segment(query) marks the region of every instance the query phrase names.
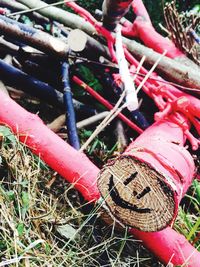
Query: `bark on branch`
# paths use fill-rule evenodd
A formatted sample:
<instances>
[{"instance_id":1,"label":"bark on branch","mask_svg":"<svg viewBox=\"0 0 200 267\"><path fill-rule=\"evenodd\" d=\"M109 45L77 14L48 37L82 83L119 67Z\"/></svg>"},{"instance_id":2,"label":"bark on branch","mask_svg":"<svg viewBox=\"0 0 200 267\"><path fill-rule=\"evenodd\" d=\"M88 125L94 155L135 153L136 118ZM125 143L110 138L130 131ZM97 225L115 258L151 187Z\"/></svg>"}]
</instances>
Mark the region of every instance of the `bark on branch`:
<instances>
[{"instance_id":1,"label":"bark on branch","mask_svg":"<svg viewBox=\"0 0 200 267\"><path fill-rule=\"evenodd\" d=\"M1 34L4 34L5 36L29 45L50 55L55 56L61 58L67 58L68 49L68 45L62 41L59 40L44 32L35 29L31 27L25 26L21 23L17 22L13 20L0 15L0 28Z\"/></svg>"},{"instance_id":2,"label":"bark on branch","mask_svg":"<svg viewBox=\"0 0 200 267\"><path fill-rule=\"evenodd\" d=\"M93 35L96 31L93 26L86 21L82 18L76 15L56 7L48 7L50 6L47 7L37 11L39 13L51 19L58 21L66 26L67 26L73 29L78 28L90 34L91 35ZM18 2L22 3L23 4L30 8L37 8L46 6L48 5L44 2L39 0L19 0Z\"/></svg>"},{"instance_id":3,"label":"bark on branch","mask_svg":"<svg viewBox=\"0 0 200 267\"><path fill-rule=\"evenodd\" d=\"M173 81L179 84L187 87L196 88L200 90L200 82L199 71L196 71L170 58L164 57L160 62L157 67L157 71L162 75L166 77L169 81ZM78 16L65 11L55 7L49 7L37 11L41 14L50 18L58 21L66 26L73 28L77 28L81 29L90 35L94 35L96 31L93 26L83 19ZM136 42L136 41L125 38L123 38L123 42L129 50L137 59L141 59L145 54L146 58L146 63L152 66L156 62L160 56L160 54L153 51L153 50L146 47ZM26 5L30 8L37 7L45 5L45 3L39 0L20 0L18 1Z\"/></svg>"}]
</instances>

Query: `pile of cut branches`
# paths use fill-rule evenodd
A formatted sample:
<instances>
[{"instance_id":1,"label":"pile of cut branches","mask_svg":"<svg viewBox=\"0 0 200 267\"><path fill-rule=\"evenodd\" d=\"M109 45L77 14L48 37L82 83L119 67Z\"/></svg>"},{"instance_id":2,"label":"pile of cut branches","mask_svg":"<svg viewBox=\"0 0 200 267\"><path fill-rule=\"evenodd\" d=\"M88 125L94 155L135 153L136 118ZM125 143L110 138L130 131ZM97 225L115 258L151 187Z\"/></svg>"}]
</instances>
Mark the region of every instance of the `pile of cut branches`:
<instances>
[{"instance_id":1,"label":"pile of cut branches","mask_svg":"<svg viewBox=\"0 0 200 267\"><path fill-rule=\"evenodd\" d=\"M96 10L96 17L72 1L62 1L52 4L47 4L39 0L29 0L9 1L0 0L0 83L1 180L0 190L1 204L1 237L0 244L1 266L13 265L22 266L159 266L154 257L149 257L142 246L146 247L161 262L168 266L181 266L198 267L200 262L199 241L200 222L199 217L200 191L199 187L200 103L200 84L198 52L199 36L193 23L184 38L178 30L181 26L175 23L178 17L174 4L167 5L165 11L168 29L174 42L160 35L154 28L148 13L141 0L103 0L102 10ZM133 22L124 17L131 8L134 14ZM196 12L195 23L200 19ZM68 11L59 7L65 5ZM174 13L173 21L169 14ZM185 46L178 42L180 38ZM187 44L191 52L185 48Z\"/></svg>"}]
</instances>

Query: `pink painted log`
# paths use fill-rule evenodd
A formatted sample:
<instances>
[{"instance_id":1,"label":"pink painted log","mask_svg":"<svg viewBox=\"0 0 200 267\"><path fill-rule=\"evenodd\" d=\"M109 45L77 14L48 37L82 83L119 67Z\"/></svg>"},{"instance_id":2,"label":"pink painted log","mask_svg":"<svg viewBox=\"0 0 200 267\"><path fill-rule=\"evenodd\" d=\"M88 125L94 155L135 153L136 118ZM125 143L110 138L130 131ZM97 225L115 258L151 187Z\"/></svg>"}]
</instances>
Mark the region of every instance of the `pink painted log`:
<instances>
[{"instance_id":1,"label":"pink painted log","mask_svg":"<svg viewBox=\"0 0 200 267\"><path fill-rule=\"evenodd\" d=\"M193 159L189 152L184 147L185 139L183 129L168 119L164 119L155 123L141 134L135 141L130 144L124 153L115 160L107 164L102 170L99 175L98 182L98 186L102 196L105 200L106 204L115 218L124 224L143 231L148 232L158 231L163 229L172 224L177 214L180 201L190 185L194 176L195 170Z\"/></svg>"},{"instance_id":2,"label":"pink painted log","mask_svg":"<svg viewBox=\"0 0 200 267\"><path fill-rule=\"evenodd\" d=\"M133 11L137 17L133 23L125 23L124 27L122 31L123 35L127 36L128 37L136 37L140 39L146 46L151 48L157 52L162 53L166 50L167 50L167 52L166 56L173 58L180 57L185 57L185 56L169 39L165 38L157 32L156 31L153 26L151 22L150 18L142 1L143 0L133 0L132 5Z\"/></svg>"},{"instance_id":3,"label":"pink painted log","mask_svg":"<svg viewBox=\"0 0 200 267\"><path fill-rule=\"evenodd\" d=\"M28 112L7 96L4 93L0 92L0 124L5 124L19 137L20 141L29 147L33 153L37 155L69 182L73 184L76 189L81 192L81 193L87 201L95 201L100 197L95 178L96 179L99 169L81 152L77 151L60 138L53 132L47 128L38 116Z\"/></svg>"},{"instance_id":4,"label":"pink painted log","mask_svg":"<svg viewBox=\"0 0 200 267\"><path fill-rule=\"evenodd\" d=\"M20 141L26 144L35 154L40 156L48 165L63 176L66 180L75 184L75 188L82 193L85 200L92 201L97 201L100 196L97 186L97 175L99 170L83 153L79 153L62 140L44 125L42 121L37 116L30 113L25 110L3 93L0 91L0 124L3 124L7 126L19 137ZM151 233L147 233L132 229L130 231L135 237L142 240L144 245L156 255L164 264L168 263L170 259L173 264L178 265L182 265L189 256L187 267L199 267L200 257L200 253L190 245L190 244L182 235L177 233L168 226L166 229L159 232Z\"/></svg>"}]
</instances>

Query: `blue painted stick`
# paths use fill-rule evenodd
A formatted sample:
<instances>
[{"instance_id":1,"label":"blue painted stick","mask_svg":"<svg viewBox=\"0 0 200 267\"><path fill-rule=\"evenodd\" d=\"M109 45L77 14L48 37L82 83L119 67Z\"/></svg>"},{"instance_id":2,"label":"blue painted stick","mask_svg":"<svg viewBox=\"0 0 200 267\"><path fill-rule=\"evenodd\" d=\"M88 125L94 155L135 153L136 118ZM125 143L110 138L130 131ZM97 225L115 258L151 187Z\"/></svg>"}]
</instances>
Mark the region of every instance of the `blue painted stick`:
<instances>
[{"instance_id":1,"label":"blue painted stick","mask_svg":"<svg viewBox=\"0 0 200 267\"><path fill-rule=\"evenodd\" d=\"M63 108L64 104L63 99L63 93L60 92L55 89L46 83L43 82L6 63L2 60L0 60L0 79L8 85L19 89L31 95L39 98L56 106ZM76 110L81 112L88 116L91 116L96 114L96 110L89 107L76 100L73 100L74 106Z\"/></svg>"},{"instance_id":2,"label":"blue painted stick","mask_svg":"<svg viewBox=\"0 0 200 267\"><path fill-rule=\"evenodd\" d=\"M142 112L141 112L137 109L135 110L131 112L130 111L131 117L132 118L133 118L143 130L144 130L150 126L150 125L145 117Z\"/></svg>"},{"instance_id":3,"label":"blue painted stick","mask_svg":"<svg viewBox=\"0 0 200 267\"><path fill-rule=\"evenodd\" d=\"M28 34L31 34L32 35L37 33L38 31L38 30L33 28L33 27L27 25L19 22L15 20L14 20L2 15L0 15L0 20L2 20L8 24L13 25L16 27L17 26L24 32Z\"/></svg>"},{"instance_id":4,"label":"blue painted stick","mask_svg":"<svg viewBox=\"0 0 200 267\"><path fill-rule=\"evenodd\" d=\"M62 71L62 81L64 89L63 90L64 95L63 96L66 109L66 122L69 144L75 148L77 150L81 149L80 148L80 144L77 132L76 124L76 120L75 115L74 108L72 100L72 95L70 83L69 78L69 65L67 62L63 62L62 65L61 69Z\"/></svg>"},{"instance_id":5,"label":"blue painted stick","mask_svg":"<svg viewBox=\"0 0 200 267\"><path fill-rule=\"evenodd\" d=\"M63 100L62 98L63 94L47 84L47 83L42 82L29 75L14 67L6 63L2 60L0 60L0 79L6 83L8 85L13 86L20 89L33 96L35 96L47 101L52 104L60 106L63 106Z\"/></svg>"}]
</instances>

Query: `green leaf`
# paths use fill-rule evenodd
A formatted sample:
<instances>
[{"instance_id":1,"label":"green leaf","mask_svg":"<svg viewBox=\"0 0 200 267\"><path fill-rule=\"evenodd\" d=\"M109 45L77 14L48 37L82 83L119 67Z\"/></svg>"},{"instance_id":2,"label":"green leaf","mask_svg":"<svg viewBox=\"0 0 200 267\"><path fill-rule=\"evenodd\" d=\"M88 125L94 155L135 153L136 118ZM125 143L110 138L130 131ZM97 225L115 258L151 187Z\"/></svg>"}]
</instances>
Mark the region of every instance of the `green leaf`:
<instances>
[{"instance_id":1,"label":"green leaf","mask_svg":"<svg viewBox=\"0 0 200 267\"><path fill-rule=\"evenodd\" d=\"M196 233L198 232L198 229L200 225L200 217L196 222L192 229L191 230L187 237L187 240L191 240L191 239L195 234Z\"/></svg>"},{"instance_id":2,"label":"green leaf","mask_svg":"<svg viewBox=\"0 0 200 267\"><path fill-rule=\"evenodd\" d=\"M102 86L98 80L99 79L96 79L94 75L90 69L82 65L79 66L79 71L81 75L82 76L83 76L86 83L90 86L96 91L98 92L102 92L103 91L103 87Z\"/></svg>"},{"instance_id":3,"label":"green leaf","mask_svg":"<svg viewBox=\"0 0 200 267\"><path fill-rule=\"evenodd\" d=\"M89 138L91 136L92 132L93 131L83 129L81 134L82 138Z\"/></svg>"},{"instance_id":4,"label":"green leaf","mask_svg":"<svg viewBox=\"0 0 200 267\"><path fill-rule=\"evenodd\" d=\"M46 31L50 32L51 30L51 24L46 24L45 27Z\"/></svg>"},{"instance_id":5,"label":"green leaf","mask_svg":"<svg viewBox=\"0 0 200 267\"><path fill-rule=\"evenodd\" d=\"M17 226L17 229L19 236L22 236L24 232L24 228L25 228L23 223L19 223Z\"/></svg>"},{"instance_id":6,"label":"green leaf","mask_svg":"<svg viewBox=\"0 0 200 267\"><path fill-rule=\"evenodd\" d=\"M194 180L193 183L194 189L195 187L196 197L197 199L200 204L200 182L196 180Z\"/></svg>"},{"instance_id":7,"label":"green leaf","mask_svg":"<svg viewBox=\"0 0 200 267\"><path fill-rule=\"evenodd\" d=\"M0 250L1 252L5 249L7 248L6 243L6 241L4 240L0 240Z\"/></svg>"},{"instance_id":8,"label":"green leaf","mask_svg":"<svg viewBox=\"0 0 200 267\"><path fill-rule=\"evenodd\" d=\"M29 19L30 18L25 15L22 15L21 18L22 22L27 25L32 27L33 26L33 22Z\"/></svg>"},{"instance_id":9,"label":"green leaf","mask_svg":"<svg viewBox=\"0 0 200 267\"><path fill-rule=\"evenodd\" d=\"M51 251L51 248L49 244L47 243L45 243L45 253L48 255L50 255Z\"/></svg>"},{"instance_id":10,"label":"green leaf","mask_svg":"<svg viewBox=\"0 0 200 267\"><path fill-rule=\"evenodd\" d=\"M25 206L25 208L29 207L29 202L30 198L29 200L29 195L26 191L22 191L22 203L24 208Z\"/></svg>"},{"instance_id":11,"label":"green leaf","mask_svg":"<svg viewBox=\"0 0 200 267\"><path fill-rule=\"evenodd\" d=\"M0 134L3 136L4 140L4 144L8 144L13 143L11 144L16 144L16 138L8 127L2 126L0 126Z\"/></svg>"},{"instance_id":12,"label":"green leaf","mask_svg":"<svg viewBox=\"0 0 200 267\"><path fill-rule=\"evenodd\" d=\"M99 144L99 140L97 138L92 145L89 151L89 155L91 155L98 145Z\"/></svg>"},{"instance_id":13,"label":"green leaf","mask_svg":"<svg viewBox=\"0 0 200 267\"><path fill-rule=\"evenodd\" d=\"M15 194L13 190L10 190L6 192L5 191L6 195L10 201L14 201L15 197Z\"/></svg>"},{"instance_id":14,"label":"green leaf","mask_svg":"<svg viewBox=\"0 0 200 267\"><path fill-rule=\"evenodd\" d=\"M29 195L26 191L22 191L21 197L22 201L22 211L21 209L22 215L23 220L25 217L25 215L29 208L30 198L29 200Z\"/></svg>"}]
</instances>

